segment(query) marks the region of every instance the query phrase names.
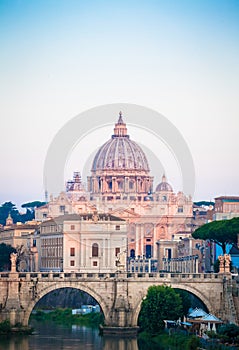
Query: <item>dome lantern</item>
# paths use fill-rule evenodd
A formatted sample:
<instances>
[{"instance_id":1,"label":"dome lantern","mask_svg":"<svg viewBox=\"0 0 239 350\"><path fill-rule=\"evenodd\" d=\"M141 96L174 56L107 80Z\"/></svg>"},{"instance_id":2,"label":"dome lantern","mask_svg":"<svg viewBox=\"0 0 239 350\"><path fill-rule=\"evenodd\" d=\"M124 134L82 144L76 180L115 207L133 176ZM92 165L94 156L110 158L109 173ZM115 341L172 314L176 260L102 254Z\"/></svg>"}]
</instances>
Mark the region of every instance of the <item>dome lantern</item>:
<instances>
[{"instance_id":1,"label":"dome lantern","mask_svg":"<svg viewBox=\"0 0 239 350\"><path fill-rule=\"evenodd\" d=\"M127 130L126 125L123 121L122 114L121 110L119 113L119 117L118 121L115 125L114 131L114 135L112 135L112 138L119 137L130 137L127 134Z\"/></svg>"}]
</instances>

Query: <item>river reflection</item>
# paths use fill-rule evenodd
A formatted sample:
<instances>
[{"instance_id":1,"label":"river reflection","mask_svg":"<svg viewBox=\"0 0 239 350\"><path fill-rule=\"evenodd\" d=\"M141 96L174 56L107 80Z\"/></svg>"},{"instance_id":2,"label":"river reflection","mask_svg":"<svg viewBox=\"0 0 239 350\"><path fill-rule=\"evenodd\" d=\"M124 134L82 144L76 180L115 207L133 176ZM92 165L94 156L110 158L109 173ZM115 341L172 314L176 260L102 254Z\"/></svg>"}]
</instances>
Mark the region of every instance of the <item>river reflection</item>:
<instances>
[{"instance_id":1,"label":"river reflection","mask_svg":"<svg viewBox=\"0 0 239 350\"><path fill-rule=\"evenodd\" d=\"M73 326L69 327L49 322L45 323L41 322L34 322L33 326L36 332L32 335L28 336L14 336L10 338L0 338L0 350L50 350L54 349L69 350L132 350L139 350L137 343L137 339L128 339L112 337L101 337L97 328L91 328L83 326Z\"/></svg>"}]
</instances>

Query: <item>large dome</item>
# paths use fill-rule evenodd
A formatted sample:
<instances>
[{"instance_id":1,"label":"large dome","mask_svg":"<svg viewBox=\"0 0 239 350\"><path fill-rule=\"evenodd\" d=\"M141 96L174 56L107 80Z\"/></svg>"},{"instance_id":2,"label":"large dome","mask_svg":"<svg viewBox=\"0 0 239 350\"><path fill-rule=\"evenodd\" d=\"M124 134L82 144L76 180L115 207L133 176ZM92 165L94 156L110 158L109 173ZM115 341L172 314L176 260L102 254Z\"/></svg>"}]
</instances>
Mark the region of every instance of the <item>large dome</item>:
<instances>
[{"instance_id":1,"label":"large dome","mask_svg":"<svg viewBox=\"0 0 239 350\"><path fill-rule=\"evenodd\" d=\"M122 117L122 113L120 112L118 123L115 124L114 133L111 139L101 146L95 156L92 167L93 172L109 170L129 170L149 172L149 165L146 157L143 151L138 144L130 139L129 135L127 135L127 130L126 125L123 121Z\"/></svg>"}]
</instances>

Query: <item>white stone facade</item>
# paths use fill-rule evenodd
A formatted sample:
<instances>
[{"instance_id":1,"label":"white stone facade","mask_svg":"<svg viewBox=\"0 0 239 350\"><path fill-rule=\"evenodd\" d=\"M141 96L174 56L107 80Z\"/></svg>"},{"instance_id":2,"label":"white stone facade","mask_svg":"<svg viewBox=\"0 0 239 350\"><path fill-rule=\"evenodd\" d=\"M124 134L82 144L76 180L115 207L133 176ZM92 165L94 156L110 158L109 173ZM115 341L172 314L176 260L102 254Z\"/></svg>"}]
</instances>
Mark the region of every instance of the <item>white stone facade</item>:
<instances>
[{"instance_id":1,"label":"white stone facade","mask_svg":"<svg viewBox=\"0 0 239 350\"><path fill-rule=\"evenodd\" d=\"M125 221L111 215L103 214L98 215L96 212L93 214L86 214L81 216L76 214L70 215L64 215L54 219L43 222L40 226L40 271L46 271L83 272L117 272L121 254L127 251L127 225ZM121 262L126 270L126 254L125 261Z\"/></svg>"}]
</instances>

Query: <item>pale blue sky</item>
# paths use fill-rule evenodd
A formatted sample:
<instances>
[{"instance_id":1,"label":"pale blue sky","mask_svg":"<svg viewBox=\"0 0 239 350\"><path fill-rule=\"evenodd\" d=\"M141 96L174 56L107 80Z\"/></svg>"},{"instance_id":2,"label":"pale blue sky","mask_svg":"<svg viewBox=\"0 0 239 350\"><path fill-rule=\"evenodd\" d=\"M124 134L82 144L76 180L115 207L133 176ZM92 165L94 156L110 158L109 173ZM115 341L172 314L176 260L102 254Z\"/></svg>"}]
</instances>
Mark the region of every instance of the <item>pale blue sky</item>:
<instances>
[{"instance_id":1,"label":"pale blue sky","mask_svg":"<svg viewBox=\"0 0 239 350\"><path fill-rule=\"evenodd\" d=\"M1 115L0 158L1 165L0 180L0 202L11 200L18 204L35 199L44 199L43 180L43 165L47 150L54 136L61 127L74 116L89 108L110 103L134 103L154 109L169 119L183 135L190 149L195 163L196 185L195 200L210 199L222 194L239 195L238 187L239 171L238 159L239 141L238 133L239 127L239 1L72 1L52 0L30 1L0 0L0 84L1 94L0 111ZM176 191L180 189L177 179L170 180ZM76 170L82 170L80 153ZM105 141L111 136L106 131ZM112 116L112 125L117 117Z\"/></svg>"}]
</instances>

